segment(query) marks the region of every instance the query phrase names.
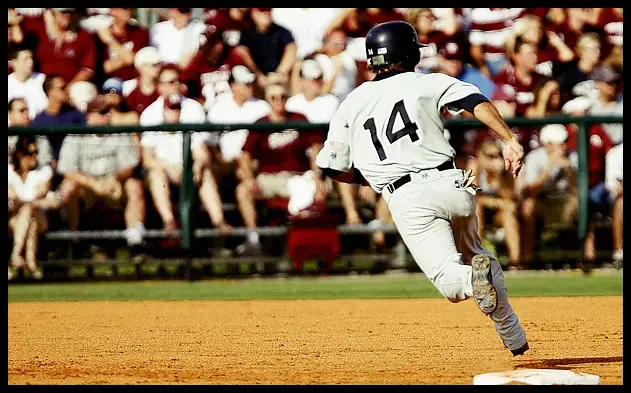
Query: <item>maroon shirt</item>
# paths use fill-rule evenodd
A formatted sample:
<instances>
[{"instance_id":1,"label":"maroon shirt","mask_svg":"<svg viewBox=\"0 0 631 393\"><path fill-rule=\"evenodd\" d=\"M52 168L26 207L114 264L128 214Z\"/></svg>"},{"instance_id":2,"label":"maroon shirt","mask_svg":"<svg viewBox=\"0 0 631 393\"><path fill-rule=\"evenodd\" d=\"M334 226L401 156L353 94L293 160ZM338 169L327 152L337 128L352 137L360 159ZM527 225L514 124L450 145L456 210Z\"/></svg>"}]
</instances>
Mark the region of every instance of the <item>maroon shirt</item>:
<instances>
[{"instance_id":1,"label":"maroon shirt","mask_svg":"<svg viewBox=\"0 0 631 393\"><path fill-rule=\"evenodd\" d=\"M243 151L249 152L252 158L258 160L258 173L277 173L283 171L289 171L303 173L311 168L310 160L307 154L307 149L315 143L323 143L322 135L319 131L288 129L280 131L250 131L243 148ZM288 122L308 122L307 118L300 113L288 112ZM269 117L267 116L258 120L256 123L266 123L270 122Z\"/></svg>"},{"instance_id":2,"label":"maroon shirt","mask_svg":"<svg viewBox=\"0 0 631 393\"><path fill-rule=\"evenodd\" d=\"M113 34L113 36L124 49L132 50L134 54L140 49L146 46L149 46L149 33L147 29L141 26L128 24L125 33L122 35ZM114 56L117 56L116 53L102 42L96 33L94 37L99 60L103 63ZM136 78L138 74L137 72L133 64L121 68L108 75L108 77L117 77L124 81Z\"/></svg>"},{"instance_id":3,"label":"maroon shirt","mask_svg":"<svg viewBox=\"0 0 631 393\"><path fill-rule=\"evenodd\" d=\"M232 68L237 65L246 65L243 59L234 48L227 47L224 55L215 63L210 63L206 60L204 51L200 51L191 61L186 69L182 70L181 75L181 79L186 83L189 88L189 92L192 97L203 96L206 101L212 102L217 95L230 91L230 87L228 81L230 74Z\"/></svg>"},{"instance_id":4,"label":"maroon shirt","mask_svg":"<svg viewBox=\"0 0 631 393\"><path fill-rule=\"evenodd\" d=\"M463 60L463 51L466 44L464 41L464 35L460 32L453 35L447 35L440 31L436 30L428 34L426 43L435 46L438 54L449 60Z\"/></svg>"},{"instance_id":5,"label":"maroon shirt","mask_svg":"<svg viewBox=\"0 0 631 393\"><path fill-rule=\"evenodd\" d=\"M511 86L515 92L515 98L517 105L516 112L516 116L520 116L524 115L526 108L534 102L535 98L533 91L534 88L541 77L538 73L532 73L532 79L531 83L527 85L523 83L515 76L514 68L512 65L507 67L492 79L496 85L496 89L502 88L506 85Z\"/></svg>"},{"instance_id":6,"label":"maroon shirt","mask_svg":"<svg viewBox=\"0 0 631 393\"><path fill-rule=\"evenodd\" d=\"M229 13L229 9L207 8L205 9L204 20L205 24L209 26L215 26L218 30L223 32L224 40L227 43L231 46L235 46L239 43L241 31L251 28L253 24L249 16L249 12L245 12L241 20L236 20L230 17Z\"/></svg>"},{"instance_id":7,"label":"maroon shirt","mask_svg":"<svg viewBox=\"0 0 631 393\"><path fill-rule=\"evenodd\" d=\"M589 128L589 158L588 162L589 184L590 188L597 185L605 180L605 169L606 155L614 145L607 133L604 130L601 125L595 124ZM568 144L568 150L576 150L577 148L578 138L576 127L567 127L569 131Z\"/></svg>"},{"instance_id":8,"label":"maroon shirt","mask_svg":"<svg viewBox=\"0 0 631 393\"><path fill-rule=\"evenodd\" d=\"M405 21L405 16L399 12L392 8L382 8L380 12L376 13L370 13L364 8L360 8L355 11L355 15L349 16L342 26L343 30L346 32L348 37L365 37L369 31L374 25L391 21ZM352 19L356 20L357 28L351 27L353 26Z\"/></svg>"},{"instance_id":9,"label":"maroon shirt","mask_svg":"<svg viewBox=\"0 0 631 393\"><path fill-rule=\"evenodd\" d=\"M58 47L54 41L49 38L44 23L34 25L35 30L33 32L38 37L38 43L34 54L38 60L39 64L39 72L43 73L47 75L54 74L60 75L69 82L83 69L88 69L94 71L96 63L96 52L94 43L90 33L81 29L77 32L74 40L69 42L65 40Z\"/></svg>"},{"instance_id":10,"label":"maroon shirt","mask_svg":"<svg viewBox=\"0 0 631 393\"><path fill-rule=\"evenodd\" d=\"M126 103L130 109L135 111L140 114L151 104L160 96L156 88L151 95L144 95L141 91L139 86L137 86L124 98Z\"/></svg>"}]
</instances>

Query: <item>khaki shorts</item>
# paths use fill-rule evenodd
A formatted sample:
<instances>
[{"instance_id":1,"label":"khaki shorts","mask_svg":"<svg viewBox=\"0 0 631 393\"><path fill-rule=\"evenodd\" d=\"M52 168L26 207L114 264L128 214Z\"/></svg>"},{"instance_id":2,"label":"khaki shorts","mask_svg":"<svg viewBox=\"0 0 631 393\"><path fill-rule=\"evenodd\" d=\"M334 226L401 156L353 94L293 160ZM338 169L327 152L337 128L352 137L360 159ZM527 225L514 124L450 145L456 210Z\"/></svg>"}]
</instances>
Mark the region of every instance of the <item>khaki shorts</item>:
<instances>
[{"instance_id":1,"label":"khaki shorts","mask_svg":"<svg viewBox=\"0 0 631 393\"><path fill-rule=\"evenodd\" d=\"M576 213L569 215L565 211L571 206L567 206L577 197L573 196L565 196L558 198L539 198L537 205L537 212L542 215L545 223L569 224L575 217ZM569 216L565 218L565 220L563 216Z\"/></svg>"},{"instance_id":2,"label":"khaki shorts","mask_svg":"<svg viewBox=\"0 0 631 393\"><path fill-rule=\"evenodd\" d=\"M281 197L288 198L289 196L287 185L289 179L295 176L299 176L299 173L286 171L275 173L264 173L257 175L256 182L260 190L262 195L266 200L274 197Z\"/></svg>"},{"instance_id":3,"label":"khaki shorts","mask_svg":"<svg viewBox=\"0 0 631 393\"><path fill-rule=\"evenodd\" d=\"M106 204L113 209L119 210L123 208L124 198L123 199L124 192L118 192L117 195L109 195L106 197L102 197L96 194L92 191L88 189L83 187L79 187L79 195L81 199L84 203L86 209L91 209L98 201L102 201Z\"/></svg>"}]
</instances>

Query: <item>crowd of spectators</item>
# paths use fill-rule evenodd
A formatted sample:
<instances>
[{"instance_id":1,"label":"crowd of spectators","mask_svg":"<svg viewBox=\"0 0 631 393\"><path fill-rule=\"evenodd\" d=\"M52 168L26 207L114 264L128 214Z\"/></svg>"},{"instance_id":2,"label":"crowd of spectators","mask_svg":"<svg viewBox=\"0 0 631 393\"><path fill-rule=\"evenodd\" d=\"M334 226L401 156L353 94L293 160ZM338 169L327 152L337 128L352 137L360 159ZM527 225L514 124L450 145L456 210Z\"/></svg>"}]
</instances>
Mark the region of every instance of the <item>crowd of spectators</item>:
<instances>
[{"instance_id":1,"label":"crowd of spectators","mask_svg":"<svg viewBox=\"0 0 631 393\"><path fill-rule=\"evenodd\" d=\"M623 8L206 8L200 18L192 18L193 8L159 9L161 20L150 28L139 23L132 8L8 8L8 126L125 125L151 126L166 123L257 123L299 121L327 123L339 104L351 90L375 77L367 67L364 46L366 33L375 24L393 20L405 20L417 28L420 41L427 44L416 72L441 72L474 84L497 105L503 115L535 118L553 115L622 115L623 81ZM38 278L42 274L36 267L37 235L47 229L45 210L63 210L63 226L70 230L81 228L80 216L99 202L124 213L126 241L132 247L142 244L149 203L154 206L165 230L174 232L179 226L172 195L182 181L182 132L148 132L129 134L9 136L9 226L14 239L8 278L24 265ZM286 198L288 214L295 214L336 197L341 203L347 224L392 223L386 204L368 187L319 181L313 161L327 130L302 131L291 128L280 131L195 132L192 139L193 176L202 206L214 227L228 233L233 226L257 227L257 202ZM500 145L486 129L446 131L457 153L458 167L475 169L482 190L479 194L479 233L485 238L490 227L500 227L512 266L526 266L532 261L539 221L573 222L578 210L576 183L576 125L514 128L527 152L523 174L514 181L503 169ZM589 130L589 204L612 219L613 259L622 261L622 124L593 125ZM260 251L256 230L234 251L240 254ZM595 227L591 225L583 253L588 260L596 259ZM242 219L229 222L222 206L227 202L235 201ZM385 234L375 231L372 240L377 249L386 247ZM360 214L359 204L371 205L375 212L369 219Z\"/></svg>"}]
</instances>

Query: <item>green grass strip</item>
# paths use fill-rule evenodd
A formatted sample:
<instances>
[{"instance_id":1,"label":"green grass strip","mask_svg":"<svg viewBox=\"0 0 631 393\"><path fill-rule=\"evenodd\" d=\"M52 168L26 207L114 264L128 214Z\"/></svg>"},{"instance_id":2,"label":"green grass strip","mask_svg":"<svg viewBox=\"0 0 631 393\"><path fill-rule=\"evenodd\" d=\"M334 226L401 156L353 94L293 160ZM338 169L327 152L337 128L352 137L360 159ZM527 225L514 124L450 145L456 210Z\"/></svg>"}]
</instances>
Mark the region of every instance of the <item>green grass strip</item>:
<instances>
[{"instance_id":1,"label":"green grass strip","mask_svg":"<svg viewBox=\"0 0 631 393\"><path fill-rule=\"evenodd\" d=\"M351 276L319 277L263 278L251 278L234 280L218 279L190 282L175 280L123 282L103 282L14 284L8 285L8 302L44 301L167 300L239 300L262 299L334 299L357 298L432 298L441 296L426 277L421 274L405 275ZM536 272L528 272L517 274L507 274L505 278L510 297L545 296L586 296L623 295L623 276L621 271L607 272L595 272L589 275L571 271L554 273Z\"/></svg>"}]
</instances>

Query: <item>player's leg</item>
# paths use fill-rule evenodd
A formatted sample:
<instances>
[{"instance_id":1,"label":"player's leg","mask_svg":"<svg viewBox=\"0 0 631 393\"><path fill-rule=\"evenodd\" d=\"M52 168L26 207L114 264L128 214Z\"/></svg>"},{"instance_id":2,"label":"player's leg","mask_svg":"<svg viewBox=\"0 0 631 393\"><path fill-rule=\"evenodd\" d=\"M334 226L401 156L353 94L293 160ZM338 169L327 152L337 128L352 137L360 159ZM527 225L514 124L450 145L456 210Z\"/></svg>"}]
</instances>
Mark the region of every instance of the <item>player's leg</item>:
<instances>
[{"instance_id":1,"label":"player's leg","mask_svg":"<svg viewBox=\"0 0 631 393\"><path fill-rule=\"evenodd\" d=\"M462 252L463 260L467 263L477 256L482 256L486 257L490 260L491 268L492 283L497 293L497 307L494 312L489 315L494 322L496 330L503 341L504 345L511 350L517 350L523 347L526 343L526 336L517 316L509 303L507 291L504 281L504 276L501 266L498 261L491 252L482 247L481 241L477 229L477 217L473 216L467 217L456 217L452 219L452 227L458 250Z\"/></svg>"},{"instance_id":2,"label":"player's leg","mask_svg":"<svg viewBox=\"0 0 631 393\"><path fill-rule=\"evenodd\" d=\"M461 261L461 255L457 250L447 212L444 204L437 190L433 190L429 183L411 183L389 195L387 191L383 194L388 203L393 220L399 233L422 271L444 297L454 303L462 301L473 295L471 282L472 276L472 270L470 266L463 265Z\"/></svg>"}]
</instances>

